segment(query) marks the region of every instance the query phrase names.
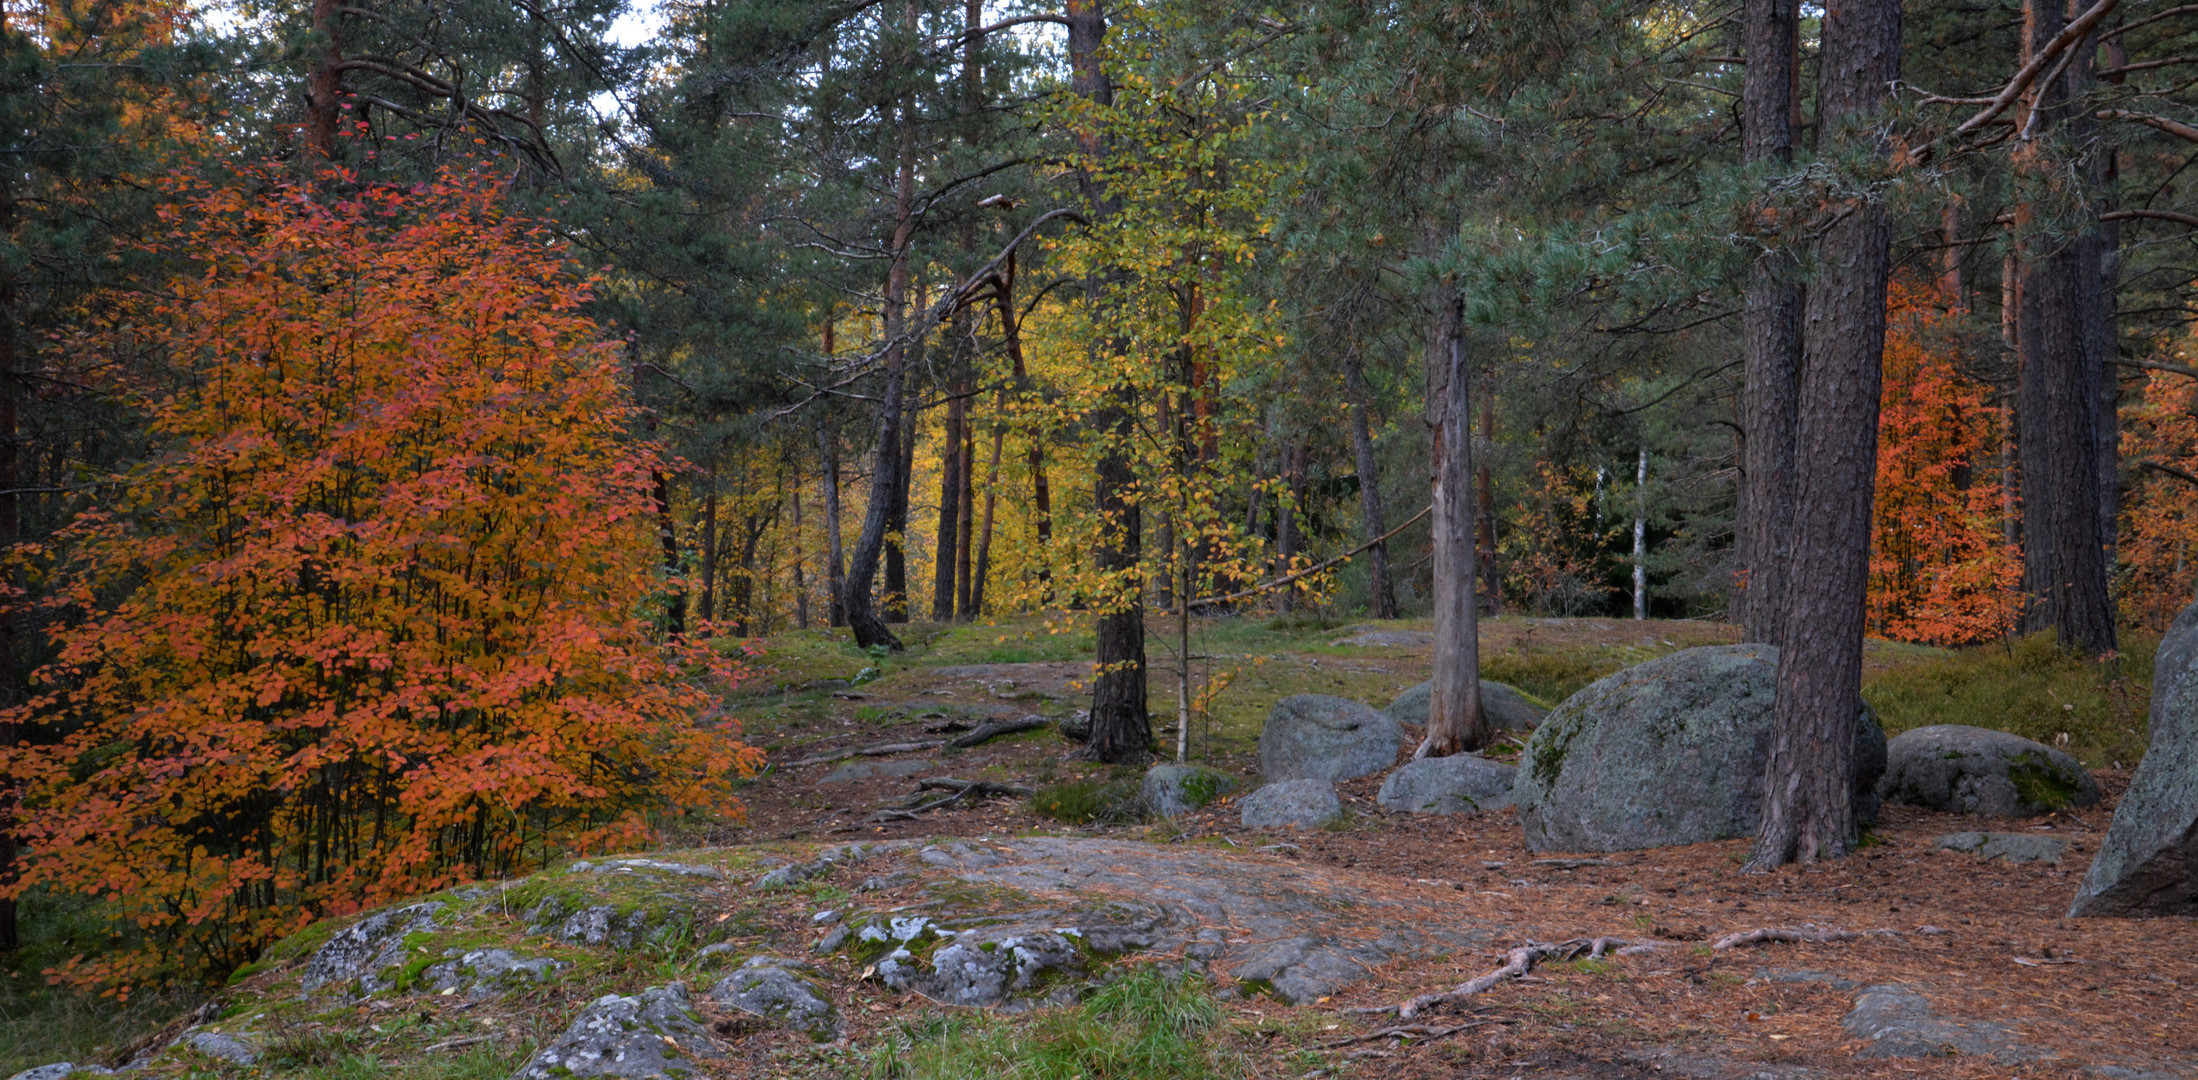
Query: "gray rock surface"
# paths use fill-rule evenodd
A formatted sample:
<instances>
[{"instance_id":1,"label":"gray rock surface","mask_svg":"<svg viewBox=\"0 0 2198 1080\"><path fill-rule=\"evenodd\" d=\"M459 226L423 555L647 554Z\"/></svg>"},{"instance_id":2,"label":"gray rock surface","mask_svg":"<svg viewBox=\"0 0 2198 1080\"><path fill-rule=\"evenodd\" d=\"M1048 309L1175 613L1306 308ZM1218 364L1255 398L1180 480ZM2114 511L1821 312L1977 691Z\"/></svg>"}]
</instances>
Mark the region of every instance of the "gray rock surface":
<instances>
[{"instance_id":1,"label":"gray rock surface","mask_svg":"<svg viewBox=\"0 0 2198 1080\"><path fill-rule=\"evenodd\" d=\"M1332 784L1323 779L1294 779L1267 784L1240 801L1240 820L1245 828L1316 827L1340 817L1341 806Z\"/></svg>"},{"instance_id":2,"label":"gray rock surface","mask_svg":"<svg viewBox=\"0 0 2198 1080\"><path fill-rule=\"evenodd\" d=\"M715 880L724 878L723 871L711 866L677 863L644 858L619 858L600 861L579 861L567 868L569 873L626 874L663 874L704 878Z\"/></svg>"},{"instance_id":3,"label":"gray rock surface","mask_svg":"<svg viewBox=\"0 0 2198 1080\"><path fill-rule=\"evenodd\" d=\"M1754 834L1758 826L1771 731L1777 650L1767 645L1690 648L1622 671L1591 684L1558 707L1535 732L1521 757L1515 792L1519 819L1529 847L1536 851L1615 851L1679 845ZM1858 703L1856 755L1856 816L1865 823L1875 816L1874 788L1885 765L1885 740L1874 715Z\"/></svg>"},{"instance_id":4,"label":"gray rock surface","mask_svg":"<svg viewBox=\"0 0 2198 1080\"><path fill-rule=\"evenodd\" d=\"M647 989L637 996L606 995L585 1008L561 1035L537 1052L511 1080L560 1080L564 1077L608 1076L631 1080L702 1075L704 1071L695 1060L721 1058L722 1054L698 1020L683 984L675 983Z\"/></svg>"},{"instance_id":5,"label":"gray rock surface","mask_svg":"<svg viewBox=\"0 0 2198 1080\"><path fill-rule=\"evenodd\" d=\"M914 990L936 1001L954 1005L1015 1008L1039 1004L1070 1004L1080 996L1079 988L1065 980L1042 986L1042 980L1050 974L1081 975L1086 969L1076 939L1085 936L1080 929L1054 930L1019 925L1014 932L989 931L945 944L934 952L928 970L915 965L880 965L880 972L895 989Z\"/></svg>"},{"instance_id":6,"label":"gray rock surface","mask_svg":"<svg viewBox=\"0 0 2198 1080\"><path fill-rule=\"evenodd\" d=\"M1990 1022L1948 1020L1935 1015L1928 999L1914 988L1899 984L1878 984L1863 988L1841 1024L1850 1034L1867 1042L1854 1056L1863 1059L1950 1057L1985 1058L2005 1065L2052 1056L2045 1051L2019 1043L2007 1028Z\"/></svg>"},{"instance_id":7,"label":"gray rock surface","mask_svg":"<svg viewBox=\"0 0 2198 1080\"><path fill-rule=\"evenodd\" d=\"M1206 806L1222 796L1233 792L1240 786L1237 778L1215 770L1191 765L1164 764L1151 768L1145 775L1140 786L1140 801L1148 812L1163 817L1175 817Z\"/></svg>"},{"instance_id":8,"label":"gray rock surface","mask_svg":"<svg viewBox=\"0 0 2198 1080\"><path fill-rule=\"evenodd\" d=\"M1282 699L1270 712L1260 735L1258 758L1261 778L1269 782L1318 778L1332 783L1382 772L1392 767L1407 737L1394 719L1357 701L1323 695L1296 695Z\"/></svg>"},{"instance_id":9,"label":"gray rock surface","mask_svg":"<svg viewBox=\"0 0 2198 1080\"><path fill-rule=\"evenodd\" d=\"M8 1080L63 1080L72 1073L79 1071L78 1065L68 1062L61 1062L26 1069L8 1078Z\"/></svg>"},{"instance_id":10,"label":"gray rock surface","mask_svg":"<svg viewBox=\"0 0 2198 1080\"><path fill-rule=\"evenodd\" d=\"M194 1031L184 1035L177 1043L208 1056L242 1065L254 1065L259 1059L258 1049L252 1044L234 1035L210 1031Z\"/></svg>"},{"instance_id":11,"label":"gray rock surface","mask_svg":"<svg viewBox=\"0 0 2198 1080\"><path fill-rule=\"evenodd\" d=\"M1388 879L1361 876L1352 871L1189 845L1157 845L1125 840L1030 837L1002 841L943 843L930 851L932 864L965 882L1026 897L1021 913L1006 915L1007 923L984 922L1003 915L997 907L963 925L942 914L950 938L933 959L957 944L994 955L1008 936L1030 938L1075 929L1082 953L1104 955L1139 950L1179 954L1291 1003L1312 1002L1399 960L1463 955L1509 932L1490 923L1459 930L1450 892L1423 896ZM1073 982L1071 971L1036 981L1047 1001ZM1005 977L1004 965L991 961L964 976L973 985L989 970ZM1059 907L1063 895L1075 897L1074 908ZM1009 993L1009 1008L1024 1000Z\"/></svg>"},{"instance_id":12,"label":"gray rock surface","mask_svg":"<svg viewBox=\"0 0 2198 1080\"><path fill-rule=\"evenodd\" d=\"M445 991L462 992L470 998L486 998L506 991L549 981L564 965L549 957L523 956L506 949L478 949L428 967L421 974L420 982L426 988L439 994Z\"/></svg>"},{"instance_id":13,"label":"gray rock surface","mask_svg":"<svg viewBox=\"0 0 2198 1080\"><path fill-rule=\"evenodd\" d=\"M764 955L750 958L743 966L719 982L707 995L710 999L809 1035L812 1039L822 1042L839 1038L838 1012L811 979L817 970L805 962Z\"/></svg>"},{"instance_id":14,"label":"gray rock surface","mask_svg":"<svg viewBox=\"0 0 2198 1080\"><path fill-rule=\"evenodd\" d=\"M1887 769L1877 791L1886 800L1936 810L2001 818L2024 817L2095 804L2100 796L2097 783L2075 758L2061 751L2010 733L1959 725L1931 725L1902 733L1889 742Z\"/></svg>"},{"instance_id":15,"label":"gray rock surface","mask_svg":"<svg viewBox=\"0 0 2198 1080\"><path fill-rule=\"evenodd\" d=\"M1934 846L1948 850L1971 853L1987 859L1998 859L2011 863L2044 863L2058 864L2069 843L2065 837L2025 833L1983 832L1965 832L1936 837L1933 841Z\"/></svg>"},{"instance_id":16,"label":"gray rock surface","mask_svg":"<svg viewBox=\"0 0 2198 1080\"><path fill-rule=\"evenodd\" d=\"M1539 725L1550 711L1509 685L1484 679L1480 683L1482 706L1496 730L1527 731ZM1388 707L1387 714L1401 723L1424 727L1430 718L1431 682L1424 682L1403 692Z\"/></svg>"},{"instance_id":17,"label":"gray rock surface","mask_svg":"<svg viewBox=\"0 0 2198 1080\"><path fill-rule=\"evenodd\" d=\"M2137 916L2198 915L2198 603L2180 612L2155 654L2149 718L2149 743L2070 910L2071 915Z\"/></svg>"},{"instance_id":18,"label":"gray rock surface","mask_svg":"<svg viewBox=\"0 0 2198 1080\"><path fill-rule=\"evenodd\" d=\"M808 862L788 865L773 869L760 876L755 883L756 889L763 890L785 887L828 874L838 866L855 864L873 856L906 849L910 845L904 841L879 844L854 843L827 849Z\"/></svg>"},{"instance_id":19,"label":"gray rock surface","mask_svg":"<svg viewBox=\"0 0 2198 1080\"><path fill-rule=\"evenodd\" d=\"M356 981L361 990L370 994L389 988L390 982L382 976L386 970L401 965L405 959L403 939L407 934L434 930L444 904L433 901L375 912L334 935L312 955L301 974L301 987L309 992L325 985Z\"/></svg>"},{"instance_id":20,"label":"gray rock surface","mask_svg":"<svg viewBox=\"0 0 2198 1080\"><path fill-rule=\"evenodd\" d=\"M1381 806L1394 812L1424 814L1467 814L1510 807L1513 803L1516 768L1471 754L1459 754L1441 758L1425 758L1411 761L1392 772L1385 780L1376 799Z\"/></svg>"}]
</instances>

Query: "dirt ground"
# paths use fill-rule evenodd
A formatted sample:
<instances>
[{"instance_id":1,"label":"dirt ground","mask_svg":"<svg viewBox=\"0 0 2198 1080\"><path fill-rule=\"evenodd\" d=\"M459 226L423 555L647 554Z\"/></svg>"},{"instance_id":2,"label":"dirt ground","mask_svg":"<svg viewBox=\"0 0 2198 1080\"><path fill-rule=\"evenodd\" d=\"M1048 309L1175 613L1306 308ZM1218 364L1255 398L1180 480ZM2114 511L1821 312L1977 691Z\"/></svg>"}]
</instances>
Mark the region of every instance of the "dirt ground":
<instances>
[{"instance_id":1,"label":"dirt ground","mask_svg":"<svg viewBox=\"0 0 2198 1080\"><path fill-rule=\"evenodd\" d=\"M1008 737L968 750L935 749L811 764L792 763L853 745L946 739L962 726L1073 706L1080 696L1081 663L968 664L907 671L887 685L847 690L804 734L772 754L773 769L746 791L748 823L708 839L717 843L1075 834L1224 845L1395 880L1399 888L1448 890L1459 925L1499 924L1521 943L1609 935L1679 944L1609 962L1547 965L1435 1023L1481 1022L1430 1042L1377 1037L1333 1047L1337 1069L1380 1077L1640 1076L2198 1076L2198 921L2062 918L2129 775L2100 771L2104 804L2029 822L1992 822L1895 806L1884 810L1865 849L1839 863L1741 875L1744 840L1568 859L1527 851L1511 810L1468 816L1389 816L1374 803L1379 775L1340 786L1347 813L1342 827L1263 833L1244 830L1228 802L1171 823L1070 827L1035 814L1026 798L998 798L932 811L913 821L874 821L876 810L901 804L924 777L950 776L1030 786L1111 774L1073 759L1074 746L1049 729ZM1841 1026L1860 986L1899 982L1922 993L1938 1019L1999 1026L2007 1043L2057 1055L2050 1061L1974 1058L1858 1060L1863 1044ZM1395 1021L1358 1012L1459 983L1502 962L1494 952L1374 971L1334 1000L1295 1009L1261 997L1231 1004L1247 1018L1302 1011L1330 1043L1361 1037ZM1933 847L1934 836L1973 830L2053 832L2072 841L2063 864L2012 865ZM1424 671L1425 646L1406 635L1351 656L1285 655L1268 663L1359 667L1394 690ZM1795 925L1866 932L1862 938L1830 944L1770 944L1712 952L1706 944L1733 931ZM1546 622L1513 628L1512 636L1626 645L1644 633L1619 621ZM882 993L856 1013L875 1020L926 1007ZM1701 623L1701 632L1657 635L1665 646L1722 640L1726 630ZM1286 1066L1247 1047L1247 1059L1264 1075L1307 1075ZM1241 748L1219 763L1251 778Z\"/></svg>"}]
</instances>

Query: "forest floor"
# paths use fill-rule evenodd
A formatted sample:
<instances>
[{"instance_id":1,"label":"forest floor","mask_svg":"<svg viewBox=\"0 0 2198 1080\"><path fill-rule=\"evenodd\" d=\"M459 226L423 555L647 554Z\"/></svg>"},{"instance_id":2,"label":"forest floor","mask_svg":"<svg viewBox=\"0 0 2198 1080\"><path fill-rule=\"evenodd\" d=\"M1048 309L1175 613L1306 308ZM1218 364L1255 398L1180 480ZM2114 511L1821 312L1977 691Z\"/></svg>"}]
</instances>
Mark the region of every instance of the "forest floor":
<instances>
[{"instance_id":1,"label":"forest floor","mask_svg":"<svg viewBox=\"0 0 2198 1080\"><path fill-rule=\"evenodd\" d=\"M1743 876L1744 840L1576 858L1527 851L1511 810L1464 816L1387 815L1373 801L1380 776L1339 785L1347 814L1321 830L1246 831L1229 801L1165 823L1121 813L1142 771L1081 763L1051 723L957 750L942 743L988 722L1071 718L1087 701L1088 627L1061 616L982 626L901 626L908 650L882 656L818 629L747 643L753 677L727 705L768 764L741 792L747 820L671 837L664 859L711 868L709 878L584 874L585 863L436 895L452 913L445 927L403 940L424 962L491 945L559 962L555 980L479 1001L403 986L356 999L302 991L306 958L347 920L331 920L280 944L211 1002L145 1002L64 1024L8 992L32 982L33 967L0 980L0 1058L18 1068L60 1060L118 1064L199 1022L262 1048L256 1065L182 1052L133 1075L148 1080L503 1080L600 996L682 981L724 1045L703 1070L717 1080L793 1077L1323 1077L1796 1080L1883 1076L2198 1079L2198 921L2062 918L2141 749L2151 642L2105 667L2074 661L2037 642L1956 652L1871 642L1865 692L1892 731L1943 721L2001 727L2068 747L2094 769L2107 795L2103 805L2031 821L1993 822L1891 806L1855 856L1829 864ZM1134 1024L1091 1004L1008 1015L952 1007L881 985L856 952L810 953L837 908L849 922L943 908L984 917L1093 918L1104 912L1157 914L1161 940L1129 956L1180 965L1202 944L1219 944L1196 1002L1144 1002ZM1424 622L1210 619L1193 625L1191 758L1254 783L1257 731L1272 704L1291 693L1334 693L1380 706L1427 675L1431 645ZM1731 627L1707 622L1505 618L1484 622L1483 672L1553 704L1599 676L1684 647L1732 641ZM841 1019L841 1040L821 1044L708 1004L702 992L755 952L810 958ZM1661 943L1641 955L1548 962L1463 1004L1417 1018L1410 1038L1383 1034L1400 1021L1376 1010L1493 970L1518 945L1603 936ZM613 949L556 938L530 908L549 895L570 906L664 907L694 929L683 947ZM2061 863L2009 864L1936 847L1937 836L1984 828L2067 840ZM1035 791L907 813L920 781L945 776ZM1175 659L1154 622L1152 705L1163 743L1174 746ZM1722 935L1768 927L1816 927L1861 935L1829 943L1712 947ZM763 873L859 841L869 849L788 888L761 888ZM1294 1005L1280 1000L1277 955L1333 985ZM1896 1044L1931 1057L1877 1057ZM1872 1042L1862 1020L1896 1033Z\"/></svg>"},{"instance_id":2,"label":"forest floor","mask_svg":"<svg viewBox=\"0 0 2198 1080\"><path fill-rule=\"evenodd\" d=\"M1458 928L1487 930L1486 946L1435 962L1391 962L1319 1005L1287 1006L1253 995L1229 1003L1255 1075L1480 1076L2198 1076L2198 923L2062 918L2134 762L2097 760L2105 804L2034 821L1996 822L1890 806L1857 856L1829 865L1741 875L1744 840L1555 862L1526 848L1510 810L1471 816L1390 816L1374 804L1380 776L1341 785L1345 820L1317 831L1245 831L1227 802L1174 822L1105 824L1103 800L997 798L928 812L913 820L873 820L931 776L986 780L1056 792L1128 787L1136 773L1075 762L1071 746L1048 727L981 745L795 764L859 746L944 739L963 726L1033 714L1058 719L1083 705L1086 635L1039 619L1017 626L912 630L910 652L884 660L810 632L770 643L757 663L769 685L740 711L773 765L745 793L747 824L698 839L713 844L1057 835L1207 846L1359 876L1373 892L1434 890ZM1313 692L1358 698L1378 707L1427 675L1430 646L1424 623L1214 622L1196 627L1194 672L1216 672L1228 685L1192 725L1191 757L1254 782L1258 721L1286 694ZM1554 702L1597 676L1679 648L1733 641L1732 627L1706 622L1500 618L1483 624L1484 672ZM1305 1049L1372 1032L1395 1020L1348 1012L1443 988L1499 966L1502 952L1521 943L1605 935L1688 944L1620 960L1549 965L1475 999L1472 1017L1491 1022L1433 1041L1370 1039L1303 1056ZM2090 727L2054 739L2099 760L2141 738L2142 685L2105 677L2084 697L2050 664L2025 664L2007 650L1998 681L2036 681L2027 716L2018 696L2002 717L1938 716L1912 702L1881 709L1894 732L1926 722L1971 722L2032 733L2085 716ZM1842 1023L1870 987L1910 987L1917 1023L1953 1056L1871 1060L1868 1045ZM1934 847L1934 837L1981 828L2066 837L2065 862L2013 865ZM1913 674L1964 662L1943 651L1873 641L1868 661L1877 696L1917 697ZM1726 933L1784 925L1889 932L1831 944L1773 944L1712 952L1707 943ZM1152 705L1163 743L1174 745L1174 659L1154 652ZM937 1008L921 1000L883 997L871 1020ZM1067 823L1035 811L1037 805L1098 808L1102 819ZM1306 1036L1278 1039L1271 1032L1286 1013ZM1944 695L1947 712L1978 706L1957 688ZM2148 654L2129 671L2149 678Z\"/></svg>"}]
</instances>

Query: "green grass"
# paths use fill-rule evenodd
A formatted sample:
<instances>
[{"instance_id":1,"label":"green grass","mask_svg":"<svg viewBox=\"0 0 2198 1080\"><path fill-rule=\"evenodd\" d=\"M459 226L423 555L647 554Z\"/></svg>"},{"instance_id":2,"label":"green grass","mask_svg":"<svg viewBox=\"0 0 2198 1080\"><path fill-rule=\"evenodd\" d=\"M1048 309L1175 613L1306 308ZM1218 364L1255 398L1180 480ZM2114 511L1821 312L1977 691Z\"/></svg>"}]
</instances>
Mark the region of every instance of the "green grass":
<instances>
[{"instance_id":1,"label":"green grass","mask_svg":"<svg viewBox=\"0 0 2198 1080\"><path fill-rule=\"evenodd\" d=\"M1869 676L1862 691L1890 735L1932 724L1960 724L2008 731L2066 751L2091 767L2132 766L2142 757L2148 742L2146 715L2157 639L2131 634L2119 658L2097 663L2058 647L2049 635L1916 658Z\"/></svg>"},{"instance_id":2,"label":"green grass","mask_svg":"<svg viewBox=\"0 0 2198 1080\"><path fill-rule=\"evenodd\" d=\"M1222 1013L1201 975L1170 976L1144 966L1094 994L1079 1008L1044 1010L1019 1020L958 1014L902 1024L867 1061L871 1080L961 1080L970 1076L998 1080L1228 1080L1246 1075L1240 1056L1223 1045Z\"/></svg>"},{"instance_id":3,"label":"green grass","mask_svg":"<svg viewBox=\"0 0 2198 1080\"><path fill-rule=\"evenodd\" d=\"M1031 797L1030 806L1039 814L1070 824L1103 823L1124 823L1137 820L1143 815L1139 803L1141 781L1133 778L1073 781L1040 787Z\"/></svg>"}]
</instances>

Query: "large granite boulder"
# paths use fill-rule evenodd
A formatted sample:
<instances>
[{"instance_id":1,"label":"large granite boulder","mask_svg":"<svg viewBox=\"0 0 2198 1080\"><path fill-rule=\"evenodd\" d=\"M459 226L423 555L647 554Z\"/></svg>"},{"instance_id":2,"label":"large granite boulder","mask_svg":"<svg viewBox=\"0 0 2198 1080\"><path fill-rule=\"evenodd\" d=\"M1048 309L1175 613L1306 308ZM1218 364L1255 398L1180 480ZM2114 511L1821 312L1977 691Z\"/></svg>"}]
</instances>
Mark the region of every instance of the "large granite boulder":
<instances>
[{"instance_id":1,"label":"large granite boulder","mask_svg":"<svg viewBox=\"0 0 2198 1080\"><path fill-rule=\"evenodd\" d=\"M1482 706L1495 730L1528 731L1539 725L1550 711L1525 694L1506 684L1483 679L1480 683ZM1431 697L1431 682L1424 682L1403 692L1388 706L1387 714L1400 723L1423 727L1428 723Z\"/></svg>"},{"instance_id":2,"label":"large granite boulder","mask_svg":"<svg viewBox=\"0 0 2198 1080\"><path fill-rule=\"evenodd\" d=\"M1459 754L1446 757L1416 759L1390 773L1376 798L1379 804L1392 812L1419 814L1467 814L1504 808L1513 804L1516 768L1471 754Z\"/></svg>"},{"instance_id":3,"label":"large granite boulder","mask_svg":"<svg viewBox=\"0 0 2198 1080\"><path fill-rule=\"evenodd\" d=\"M1533 734L1521 758L1514 795L1529 848L1538 851L1615 851L1679 845L1754 834L1758 826L1772 726L1777 650L1764 644L1692 648L1618 672L1587 687L1559 706ZM1855 754L1855 809L1860 821L1875 817L1874 789L1885 766L1885 739L1875 716L1858 702Z\"/></svg>"},{"instance_id":4,"label":"large granite boulder","mask_svg":"<svg viewBox=\"0 0 2198 1080\"><path fill-rule=\"evenodd\" d=\"M1222 796L1235 791L1239 785L1235 777L1215 770L1192 765L1164 764L1150 768L1141 782L1139 799L1147 811L1159 817L1172 818L1206 806Z\"/></svg>"},{"instance_id":5,"label":"large granite boulder","mask_svg":"<svg viewBox=\"0 0 2198 1080\"><path fill-rule=\"evenodd\" d=\"M1296 695L1284 699L1273 708L1261 732L1258 754L1261 776L1268 782L1316 778L1333 783L1383 772L1392 766L1407 738L1396 720L1357 701L1324 695Z\"/></svg>"},{"instance_id":6,"label":"large granite boulder","mask_svg":"<svg viewBox=\"0 0 2198 1080\"><path fill-rule=\"evenodd\" d=\"M1341 806L1332 784L1322 779L1305 778L1270 783L1245 798L1238 804L1242 826L1249 829L1288 827L1295 828L1317 827L1335 819L1341 815Z\"/></svg>"},{"instance_id":7,"label":"large granite boulder","mask_svg":"<svg viewBox=\"0 0 2198 1080\"><path fill-rule=\"evenodd\" d=\"M2071 915L2125 916L2198 915L2198 603L2181 612L2161 642L2155 657L2149 717L2149 744L2070 910Z\"/></svg>"},{"instance_id":8,"label":"large granite boulder","mask_svg":"<svg viewBox=\"0 0 2198 1080\"><path fill-rule=\"evenodd\" d=\"M1933 725L1907 731L1889 741L1886 772L1877 789L1882 799L1929 809L2002 818L2025 817L2096 804L2100 796L2097 783L2076 759L2056 749L2006 732L1958 725Z\"/></svg>"}]
</instances>

